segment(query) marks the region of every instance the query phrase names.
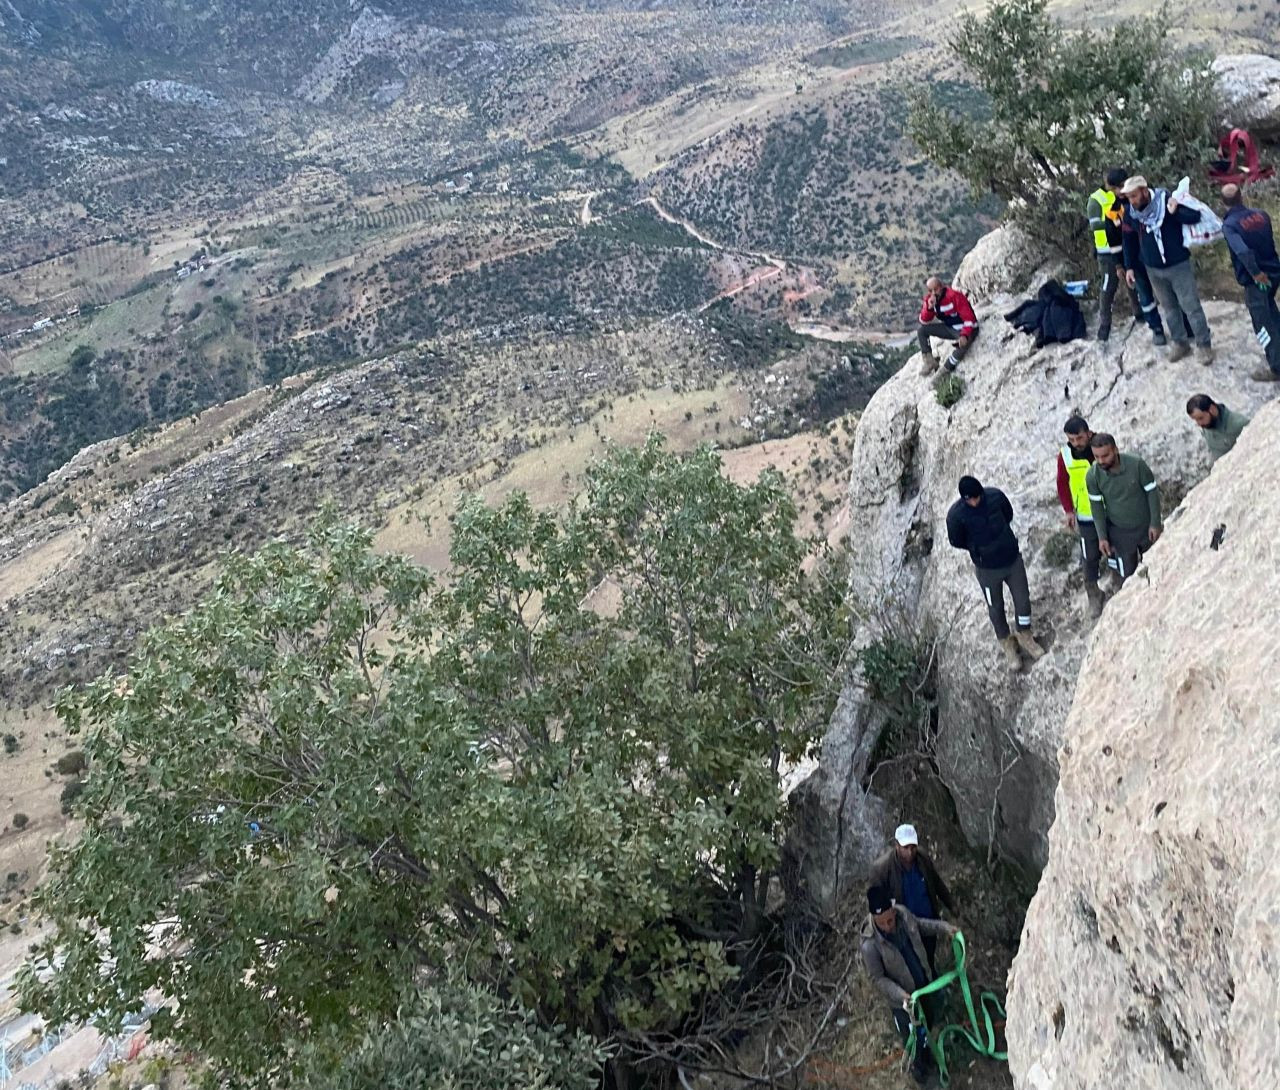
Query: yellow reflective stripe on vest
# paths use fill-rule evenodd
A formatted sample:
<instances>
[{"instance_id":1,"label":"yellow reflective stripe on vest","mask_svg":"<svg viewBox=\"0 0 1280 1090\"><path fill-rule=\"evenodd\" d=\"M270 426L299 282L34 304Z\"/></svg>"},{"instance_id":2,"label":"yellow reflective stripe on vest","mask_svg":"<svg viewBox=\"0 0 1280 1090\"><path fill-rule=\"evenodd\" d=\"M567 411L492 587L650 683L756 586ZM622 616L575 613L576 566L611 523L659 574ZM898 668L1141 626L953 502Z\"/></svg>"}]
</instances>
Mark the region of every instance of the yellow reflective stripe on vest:
<instances>
[{"instance_id":1,"label":"yellow reflective stripe on vest","mask_svg":"<svg viewBox=\"0 0 1280 1090\"><path fill-rule=\"evenodd\" d=\"M1069 488L1077 518L1092 519L1091 503L1085 480L1088 472L1093 463L1086 459L1077 458L1070 446L1066 444L1060 452L1069 480Z\"/></svg>"},{"instance_id":2,"label":"yellow reflective stripe on vest","mask_svg":"<svg viewBox=\"0 0 1280 1090\"><path fill-rule=\"evenodd\" d=\"M1096 228L1093 232L1093 236L1096 252L1100 254L1107 254L1118 253L1122 251L1122 246L1113 246L1109 240L1105 224L1105 220L1116 200L1115 194L1105 189L1099 189L1090 195L1090 199L1098 202L1102 214L1104 218L1104 225L1100 228Z\"/></svg>"}]
</instances>

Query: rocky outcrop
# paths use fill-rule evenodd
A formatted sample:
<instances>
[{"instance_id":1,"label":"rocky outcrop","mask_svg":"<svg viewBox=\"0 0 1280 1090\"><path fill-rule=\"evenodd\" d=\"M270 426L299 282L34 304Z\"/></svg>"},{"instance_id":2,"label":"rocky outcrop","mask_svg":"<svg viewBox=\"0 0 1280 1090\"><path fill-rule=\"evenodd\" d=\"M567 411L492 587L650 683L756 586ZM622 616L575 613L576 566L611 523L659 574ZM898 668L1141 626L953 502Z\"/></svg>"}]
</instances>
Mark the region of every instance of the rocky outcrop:
<instances>
[{"instance_id":1,"label":"rocky outcrop","mask_svg":"<svg viewBox=\"0 0 1280 1090\"><path fill-rule=\"evenodd\" d=\"M1280 962L1274 801L1280 791L1280 684L1276 682L1280 650L1280 479L1280 403L1259 412L1236 446L1183 504L1140 578L1117 597L1095 629L1065 731L1049 861L1028 916L1010 990L1008 1036L1015 1083L1027 1090L1094 1090L1103 1086L1158 1087L1168 1090L1251 1090L1272 1085L1280 1074L1276 964Z\"/></svg>"},{"instance_id":2,"label":"rocky outcrop","mask_svg":"<svg viewBox=\"0 0 1280 1090\"><path fill-rule=\"evenodd\" d=\"M998 293L980 312L983 333L960 369L968 388L952 409L942 408L915 357L872 398L857 427L849 502L853 598L870 614L862 639L886 623L932 633L937 642L938 707L935 729L923 741L954 797L965 836L974 844L995 843L1004 855L1037 871L1045 864L1058 770L1057 755L1090 635L1080 573L1055 492L1055 463L1066 418L1077 411L1148 459L1162 484L1168 511L1209 471L1203 439L1184 411L1188 395L1205 391L1233 408L1252 413L1273 390L1247 377L1261 362L1246 315L1239 303L1206 303L1219 358L1210 369L1190 359L1172 365L1150 342L1145 327L1119 330L1106 349L1089 340L1033 351L1030 338L1017 334L1000 317L1016 300ZM1050 653L1020 676L1004 669L968 556L947 545L944 521L963 473L1004 489L1012 501L1031 584L1036 631ZM807 826L829 829L827 837L803 846L807 885L826 903L848 891L869 848L855 834L877 818L863 794L871 746L884 724L859 688L852 686L824 744L822 767L797 795Z\"/></svg>"},{"instance_id":3,"label":"rocky outcrop","mask_svg":"<svg viewBox=\"0 0 1280 1090\"><path fill-rule=\"evenodd\" d=\"M1230 124L1248 129L1256 136L1268 140L1280 140L1280 60L1260 54L1233 54L1216 57L1212 67L1218 78L1218 85L1230 118Z\"/></svg>"},{"instance_id":4,"label":"rocky outcrop","mask_svg":"<svg viewBox=\"0 0 1280 1090\"><path fill-rule=\"evenodd\" d=\"M984 302L996 295L1016 292L1034 279L1033 275L1044 260L1040 248L1022 229L1013 224L1006 224L984 235L962 260L952 281L953 285L976 303Z\"/></svg>"}]
</instances>

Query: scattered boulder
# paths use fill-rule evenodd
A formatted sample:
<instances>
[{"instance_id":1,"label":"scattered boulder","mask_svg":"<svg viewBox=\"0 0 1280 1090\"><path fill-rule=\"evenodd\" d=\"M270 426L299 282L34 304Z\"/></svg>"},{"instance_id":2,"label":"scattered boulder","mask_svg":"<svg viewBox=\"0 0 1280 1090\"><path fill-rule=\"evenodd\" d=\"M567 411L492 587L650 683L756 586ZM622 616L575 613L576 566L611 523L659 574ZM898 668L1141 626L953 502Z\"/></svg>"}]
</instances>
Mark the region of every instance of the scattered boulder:
<instances>
[{"instance_id":1,"label":"scattered boulder","mask_svg":"<svg viewBox=\"0 0 1280 1090\"><path fill-rule=\"evenodd\" d=\"M1037 272L1045 260L1043 248L1022 229L1012 224L1006 224L983 236L961 262L953 279L953 286L968 295L973 303L985 302L998 294L1017 294L1030 288Z\"/></svg>"},{"instance_id":2,"label":"scattered boulder","mask_svg":"<svg viewBox=\"0 0 1280 1090\"><path fill-rule=\"evenodd\" d=\"M1187 498L1144 570L1108 608L1098 625L1065 728L1049 860L1028 915L1009 993L1008 1042L1015 1085L1030 1090L1090 1090L1105 1086L1252 1090L1274 1084L1280 1073L1275 964L1280 960L1275 904L1280 886L1273 801L1280 790L1279 714L1275 664L1280 656L1280 553L1276 541L1280 488L1274 469L1280 454L1280 402L1260 411L1237 445Z\"/></svg>"},{"instance_id":3,"label":"scattered boulder","mask_svg":"<svg viewBox=\"0 0 1280 1090\"><path fill-rule=\"evenodd\" d=\"M1233 54L1216 57L1212 66L1218 77L1218 85L1223 97L1227 112L1226 121L1230 126L1247 128L1254 136L1271 141L1280 140L1280 59L1258 54Z\"/></svg>"}]
</instances>

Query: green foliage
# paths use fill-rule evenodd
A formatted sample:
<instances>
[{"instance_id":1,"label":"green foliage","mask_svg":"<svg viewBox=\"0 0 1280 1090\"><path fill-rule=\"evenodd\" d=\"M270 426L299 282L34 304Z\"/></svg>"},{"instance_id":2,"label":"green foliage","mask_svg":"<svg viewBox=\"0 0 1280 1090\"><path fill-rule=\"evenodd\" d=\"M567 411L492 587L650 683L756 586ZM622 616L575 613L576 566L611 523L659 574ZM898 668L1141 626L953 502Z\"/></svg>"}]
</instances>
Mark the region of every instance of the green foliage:
<instances>
[{"instance_id":1,"label":"green foliage","mask_svg":"<svg viewBox=\"0 0 1280 1090\"><path fill-rule=\"evenodd\" d=\"M360 1046L335 1065L324 1049L310 1049L295 1084L300 1090L366 1090L374 1086L386 1090L527 1090L590 1090L597 1085L603 1054L585 1037L542 1028L528 1011L506 1004L474 987L451 985L419 996L389 1024L371 1023Z\"/></svg>"},{"instance_id":2,"label":"green foliage","mask_svg":"<svg viewBox=\"0 0 1280 1090\"><path fill-rule=\"evenodd\" d=\"M73 813L77 802L85 791L85 783L80 780L73 780L66 783L60 795L60 807L62 815L69 815Z\"/></svg>"},{"instance_id":3,"label":"green foliage","mask_svg":"<svg viewBox=\"0 0 1280 1090\"><path fill-rule=\"evenodd\" d=\"M937 403L947 410L954 405L963 397L965 389L964 380L957 374L951 373L942 377L935 387L935 395Z\"/></svg>"},{"instance_id":4,"label":"green foliage","mask_svg":"<svg viewBox=\"0 0 1280 1090\"><path fill-rule=\"evenodd\" d=\"M69 358L68 363L70 369L77 372L83 372L87 371L96 358L98 353L89 345L80 345L74 350Z\"/></svg>"},{"instance_id":5,"label":"green foliage","mask_svg":"<svg viewBox=\"0 0 1280 1090\"><path fill-rule=\"evenodd\" d=\"M18 812L13 815L12 822L14 830L22 830L29 823L29 819L28 815L22 812Z\"/></svg>"},{"instance_id":6,"label":"green foliage","mask_svg":"<svg viewBox=\"0 0 1280 1090\"><path fill-rule=\"evenodd\" d=\"M1074 565L1079 555L1079 538L1076 533L1069 531L1057 531L1048 538L1043 547L1043 556L1047 564L1054 568L1067 569Z\"/></svg>"},{"instance_id":7,"label":"green foliage","mask_svg":"<svg viewBox=\"0 0 1280 1090\"><path fill-rule=\"evenodd\" d=\"M4 752L8 755L15 754L19 748L19 741L17 737L11 733L6 733L3 737L3 742Z\"/></svg>"},{"instance_id":8,"label":"green foliage","mask_svg":"<svg viewBox=\"0 0 1280 1090\"><path fill-rule=\"evenodd\" d=\"M935 684L935 645L926 634L911 626L904 615L895 609L873 620L881 633L863 648L859 655L861 684L870 702L883 717L884 727L876 747L876 757L899 754L918 747L928 739L936 699Z\"/></svg>"},{"instance_id":9,"label":"green foliage","mask_svg":"<svg viewBox=\"0 0 1280 1090\"><path fill-rule=\"evenodd\" d=\"M1085 236L1084 204L1087 194L1099 186L1107 169L1117 166L1144 174L1155 184L1174 183L1184 173L1197 170L1214 145L1220 104L1207 57L1181 55L1169 40L1170 12L1126 18L1105 29L1070 29L1047 14L1047 0L998 0L982 15L964 14L950 47L990 102L990 117L979 119L946 108L926 85L913 92L908 132L930 159L965 176L976 192L990 192L1014 204L1020 218L1044 237L1070 250Z\"/></svg>"},{"instance_id":10,"label":"green foliage","mask_svg":"<svg viewBox=\"0 0 1280 1090\"><path fill-rule=\"evenodd\" d=\"M95 1016L112 1025L154 991L172 1004L153 1023L156 1033L202 1053L229 1084L263 1086L294 1068L300 1046L336 1052L357 1043L366 1021L385 1022L452 971L537 1013L540 1026L588 1030L599 1042L628 1029L674 1032L705 994L739 978L746 950L768 927L764 907L783 832L779 764L800 759L820 735L842 681L838 667L848 638L841 577L802 564L813 545L794 535L794 507L776 473L744 488L725 480L713 450L675 457L655 438L640 450L617 450L589 472L586 493L563 518L538 512L518 493L496 510L470 499L453 520L451 580L442 585L405 559L373 554L368 533L323 519L306 550L277 542L253 557L232 557L211 595L187 615L147 634L123 681L113 676L59 698L59 712L82 743L92 772L76 807L86 823L79 841L54 849L51 875L37 896L52 930L22 975L22 1000L55 1023Z\"/></svg>"},{"instance_id":11,"label":"green foliage","mask_svg":"<svg viewBox=\"0 0 1280 1090\"><path fill-rule=\"evenodd\" d=\"M82 750L72 750L59 758L56 763L55 768L60 775L77 775L86 768L86 759Z\"/></svg>"}]
</instances>

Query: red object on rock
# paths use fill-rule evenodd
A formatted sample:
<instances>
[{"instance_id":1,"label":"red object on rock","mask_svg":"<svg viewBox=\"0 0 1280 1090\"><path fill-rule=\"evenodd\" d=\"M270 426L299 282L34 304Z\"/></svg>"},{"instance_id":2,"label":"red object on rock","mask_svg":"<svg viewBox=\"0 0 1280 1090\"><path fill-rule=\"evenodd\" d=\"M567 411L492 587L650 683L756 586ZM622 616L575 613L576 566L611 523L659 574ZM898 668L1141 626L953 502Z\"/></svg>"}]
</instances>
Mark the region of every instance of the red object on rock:
<instances>
[{"instance_id":1,"label":"red object on rock","mask_svg":"<svg viewBox=\"0 0 1280 1090\"><path fill-rule=\"evenodd\" d=\"M1219 184L1233 184L1243 185L1269 178L1275 175L1275 167L1261 164L1258 149L1250 134L1245 129L1233 129L1219 143L1219 158L1210 165L1207 172L1210 179Z\"/></svg>"}]
</instances>

